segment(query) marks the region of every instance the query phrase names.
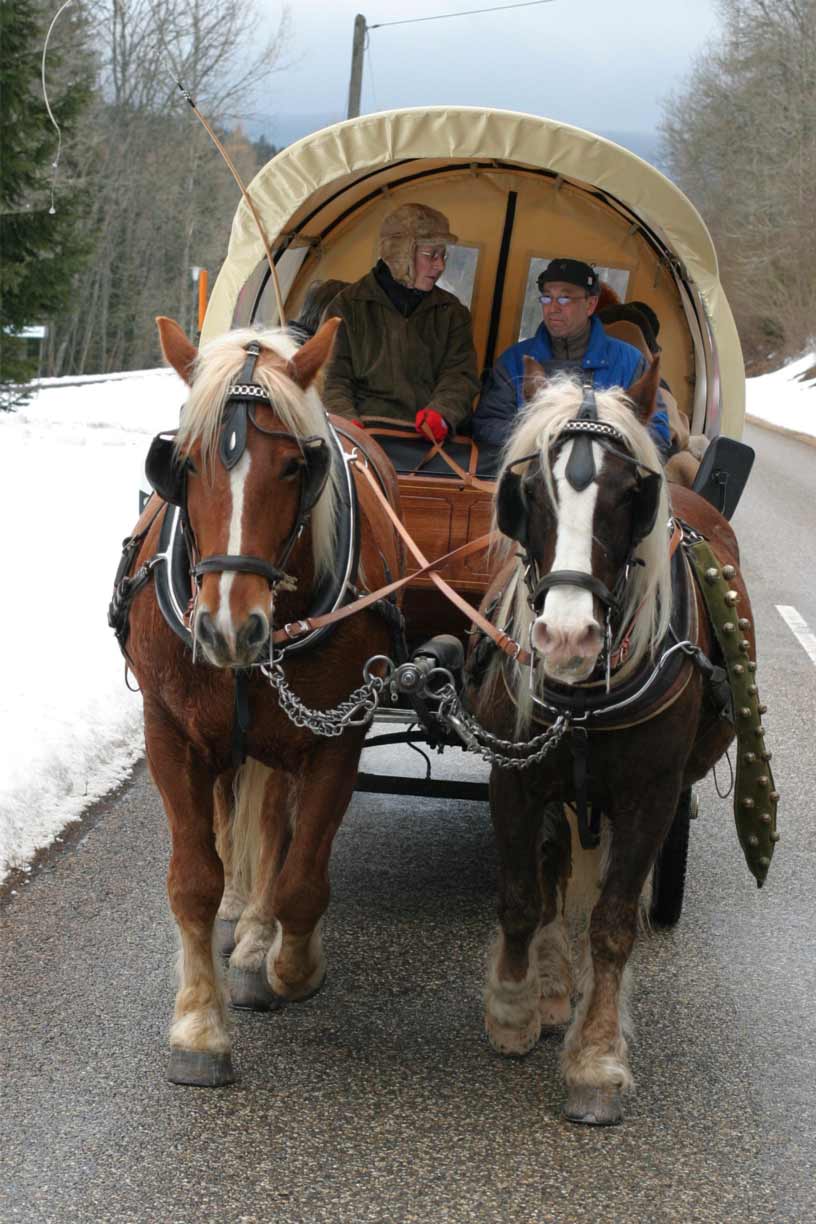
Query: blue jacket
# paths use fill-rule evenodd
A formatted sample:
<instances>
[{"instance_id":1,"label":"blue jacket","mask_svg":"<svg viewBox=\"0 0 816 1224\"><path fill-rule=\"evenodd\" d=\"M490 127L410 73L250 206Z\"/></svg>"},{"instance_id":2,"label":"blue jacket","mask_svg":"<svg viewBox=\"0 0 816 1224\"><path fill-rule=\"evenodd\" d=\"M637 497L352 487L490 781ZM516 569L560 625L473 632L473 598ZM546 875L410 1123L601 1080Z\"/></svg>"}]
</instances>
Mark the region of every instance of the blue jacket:
<instances>
[{"instance_id":1,"label":"blue jacket","mask_svg":"<svg viewBox=\"0 0 816 1224\"><path fill-rule=\"evenodd\" d=\"M540 362L551 361L553 356L550 337L543 322L533 336L510 347L499 357L483 390L473 417L473 436L478 443L494 446L503 446L512 429L516 414L523 406L524 355L528 355ZM614 386L627 388L642 375L646 367L642 356L634 346L607 335L600 321L592 316L589 345L581 363L584 369L595 371L594 385L597 390L605 390ZM650 432L662 456L667 456L670 444L668 415L658 391L658 406L649 423Z\"/></svg>"}]
</instances>

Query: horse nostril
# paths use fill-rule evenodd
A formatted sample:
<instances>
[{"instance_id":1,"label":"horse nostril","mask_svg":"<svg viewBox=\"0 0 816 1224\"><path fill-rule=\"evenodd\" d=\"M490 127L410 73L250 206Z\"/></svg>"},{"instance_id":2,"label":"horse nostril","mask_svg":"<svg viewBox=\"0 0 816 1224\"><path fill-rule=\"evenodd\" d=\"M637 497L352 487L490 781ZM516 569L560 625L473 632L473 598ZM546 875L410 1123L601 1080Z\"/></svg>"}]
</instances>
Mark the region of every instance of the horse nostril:
<instances>
[{"instance_id":1,"label":"horse nostril","mask_svg":"<svg viewBox=\"0 0 816 1224\"><path fill-rule=\"evenodd\" d=\"M213 645L215 639L216 633L212 618L209 612L205 610L200 610L196 617L196 635L201 642L208 645Z\"/></svg>"},{"instance_id":2,"label":"horse nostril","mask_svg":"<svg viewBox=\"0 0 816 1224\"><path fill-rule=\"evenodd\" d=\"M268 638L269 626L266 617L257 613L252 613L246 620L238 635L238 646L244 650L249 651L257 650L265 644Z\"/></svg>"}]
</instances>

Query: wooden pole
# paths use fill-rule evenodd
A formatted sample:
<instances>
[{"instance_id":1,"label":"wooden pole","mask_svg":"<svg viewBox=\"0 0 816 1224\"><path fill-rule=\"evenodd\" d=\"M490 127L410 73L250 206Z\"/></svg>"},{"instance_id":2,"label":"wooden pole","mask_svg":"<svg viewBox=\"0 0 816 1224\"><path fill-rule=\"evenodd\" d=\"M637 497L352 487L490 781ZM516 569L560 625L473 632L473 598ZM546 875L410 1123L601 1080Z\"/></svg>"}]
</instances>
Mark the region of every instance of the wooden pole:
<instances>
[{"instance_id":1,"label":"wooden pole","mask_svg":"<svg viewBox=\"0 0 816 1224\"><path fill-rule=\"evenodd\" d=\"M352 52L351 71L348 97L347 118L359 116L360 110L361 91L366 29L366 21L363 15L357 14L355 18Z\"/></svg>"},{"instance_id":2,"label":"wooden pole","mask_svg":"<svg viewBox=\"0 0 816 1224\"><path fill-rule=\"evenodd\" d=\"M202 331L207 306L208 292L208 272L206 268L201 268L198 277L198 333Z\"/></svg>"}]
</instances>

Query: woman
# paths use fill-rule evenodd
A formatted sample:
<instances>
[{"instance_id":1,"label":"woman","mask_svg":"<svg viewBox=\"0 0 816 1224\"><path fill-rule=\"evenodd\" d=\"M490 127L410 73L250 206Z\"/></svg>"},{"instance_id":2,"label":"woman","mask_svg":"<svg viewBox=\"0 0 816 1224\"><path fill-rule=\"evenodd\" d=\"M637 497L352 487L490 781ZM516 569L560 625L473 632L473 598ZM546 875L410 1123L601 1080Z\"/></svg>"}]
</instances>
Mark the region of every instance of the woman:
<instances>
[{"instance_id":1,"label":"woman","mask_svg":"<svg viewBox=\"0 0 816 1224\"><path fill-rule=\"evenodd\" d=\"M428 428L438 442L470 417L473 399L479 387L469 311L453 295L439 288L436 282L444 271L448 244L458 241L443 214L423 204L407 203L385 218L380 231L378 264L360 280L341 292L327 309L327 316L339 316L346 324L338 332L323 394L328 411L356 420L370 416L412 422L419 433Z\"/></svg>"}]
</instances>

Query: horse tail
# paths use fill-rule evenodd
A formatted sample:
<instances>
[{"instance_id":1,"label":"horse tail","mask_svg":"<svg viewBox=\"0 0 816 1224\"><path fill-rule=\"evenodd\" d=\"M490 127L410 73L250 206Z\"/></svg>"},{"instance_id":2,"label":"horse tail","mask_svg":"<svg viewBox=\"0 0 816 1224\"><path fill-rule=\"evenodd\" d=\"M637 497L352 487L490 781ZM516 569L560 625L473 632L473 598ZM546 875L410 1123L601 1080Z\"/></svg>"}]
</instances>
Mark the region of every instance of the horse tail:
<instances>
[{"instance_id":1,"label":"horse tail","mask_svg":"<svg viewBox=\"0 0 816 1224\"><path fill-rule=\"evenodd\" d=\"M254 872L260 856L262 819L266 786L272 771L255 759L248 758L238 771L233 784L234 800L234 811L232 831L232 860L233 878L236 890L247 897L251 894L254 881Z\"/></svg>"},{"instance_id":2,"label":"horse tail","mask_svg":"<svg viewBox=\"0 0 816 1224\"><path fill-rule=\"evenodd\" d=\"M570 829L572 853L572 867L567 889L566 904L572 927L580 929L587 927L592 910L599 896L602 885L608 870L612 831L607 819L602 819L600 842L596 848L584 850L581 846L574 807L566 806L565 811ZM650 872L641 893L638 912L638 927L643 931L651 931L650 913L652 894L652 876Z\"/></svg>"}]
</instances>

